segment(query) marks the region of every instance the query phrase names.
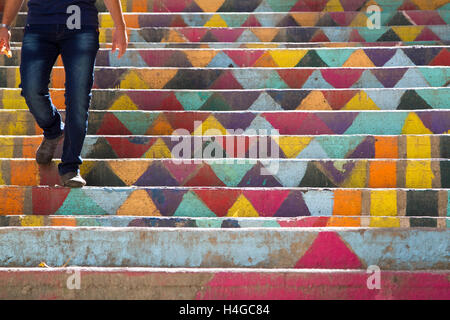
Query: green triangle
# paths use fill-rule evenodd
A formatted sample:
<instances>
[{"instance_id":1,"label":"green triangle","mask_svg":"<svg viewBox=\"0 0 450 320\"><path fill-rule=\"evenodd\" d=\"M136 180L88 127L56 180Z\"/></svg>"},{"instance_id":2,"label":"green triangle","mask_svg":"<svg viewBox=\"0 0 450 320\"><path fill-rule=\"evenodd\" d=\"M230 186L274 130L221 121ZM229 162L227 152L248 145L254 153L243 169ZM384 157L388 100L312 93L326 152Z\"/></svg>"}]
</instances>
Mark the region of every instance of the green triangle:
<instances>
[{"instance_id":1,"label":"green triangle","mask_svg":"<svg viewBox=\"0 0 450 320\"><path fill-rule=\"evenodd\" d=\"M352 49L339 49L339 51L338 51L331 49L319 49L315 51L317 52L316 53L325 64L330 67L342 67L342 66L354 52L354 50Z\"/></svg>"},{"instance_id":2,"label":"green triangle","mask_svg":"<svg viewBox=\"0 0 450 320\"><path fill-rule=\"evenodd\" d=\"M184 109L185 110L189 111L190 110L199 110L208 99L209 99L212 94L212 92L201 92L183 91L179 91L175 93L175 94L178 100L182 105Z\"/></svg>"},{"instance_id":3,"label":"green triangle","mask_svg":"<svg viewBox=\"0 0 450 320\"><path fill-rule=\"evenodd\" d=\"M99 206L88 196L84 193L82 189L72 189L66 198L63 204L57 211L54 215L103 215L108 214Z\"/></svg>"},{"instance_id":4,"label":"green triangle","mask_svg":"<svg viewBox=\"0 0 450 320\"><path fill-rule=\"evenodd\" d=\"M134 135L145 135L148 129L160 113L151 113L139 111L124 111L122 112L113 112L114 116Z\"/></svg>"},{"instance_id":5,"label":"green triangle","mask_svg":"<svg viewBox=\"0 0 450 320\"><path fill-rule=\"evenodd\" d=\"M181 217L216 217L216 214L209 209L191 190L184 195L182 200L174 214L174 216Z\"/></svg>"},{"instance_id":6,"label":"green triangle","mask_svg":"<svg viewBox=\"0 0 450 320\"><path fill-rule=\"evenodd\" d=\"M228 103L227 102L220 93L214 93L203 105L200 109L202 110L215 111L229 111L233 109L228 105Z\"/></svg>"}]
</instances>

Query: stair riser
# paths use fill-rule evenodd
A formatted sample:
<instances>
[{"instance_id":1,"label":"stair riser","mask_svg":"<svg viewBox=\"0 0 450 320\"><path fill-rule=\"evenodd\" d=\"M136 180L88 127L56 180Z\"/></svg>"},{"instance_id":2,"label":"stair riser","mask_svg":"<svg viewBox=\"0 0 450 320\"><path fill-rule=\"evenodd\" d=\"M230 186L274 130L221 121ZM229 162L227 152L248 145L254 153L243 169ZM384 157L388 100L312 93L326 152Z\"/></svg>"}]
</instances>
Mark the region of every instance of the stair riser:
<instances>
[{"instance_id":1,"label":"stair riser","mask_svg":"<svg viewBox=\"0 0 450 320\"><path fill-rule=\"evenodd\" d=\"M345 11L347 12L302 12L280 13L191 13L184 14L182 13L124 13L125 22L128 28L157 27L264 27L284 27L301 26L305 27L320 26L340 26L367 27L368 21L371 15L363 11L359 12ZM413 10L411 11L385 11L380 13L380 21L382 26L393 25L441 25L450 24L450 19L446 11L423 11ZM103 12L99 14L99 23L100 27L104 28L113 27L113 22L109 14ZM20 13L16 21L15 26L20 27L24 27L26 23L27 13Z\"/></svg>"},{"instance_id":2,"label":"stair riser","mask_svg":"<svg viewBox=\"0 0 450 320\"><path fill-rule=\"evenodd\" d=\"M94 89L217 89L330 89L337 88L342 89L355 88L408 88L446 87L449 83L450 73L450 67L412 67L394 68L332 68L317 69L311 68L235 68L231 69L219 68L202 69L190 68L119 68L95 67L95 74ZM0 67L0 87L9 88L18 88L20 83L20 73L18 67ZM50 88L65 88L65 73L63 67L54 67L51 77Z\"/></svg>"},{"instance_id":3,"label":"stair riser","mask_svg":"<svg viewBox=\"0 0 450 320\"><path fill-rule=\"evenodd\" d=\"M387 190L333 189L329 190L311 189L231 189L215 188L209 189L193 188L87 188L80 190L56 187L10 187L2 186L0 190L0 215L99 215L170 217L242 217L248 219L252 217L330 217L329 226L339 223L349 226L364 226L365 218L371 217L372 226L383 227L445 227L442 223L426 217L442 218L450 216L450 194L448 190ZM31 217L23 223L38 223L42 217ZM413 219L409 225L403 220L405 216L424 219ZM295 228L301 224L286 224ZM393 218L380 218L388 215ZM220 226L214 223L215 228Z\"/></svg>"},{"instance_id":4,"label":"stair riser","mask_svg":"<svg viewBox=\"0 0 450 320\"><path fill-rule=\"evenodd\" d=\"M122 216L88 217L41 216L39 215L17 216L0 216L0 227L114 227L118 228L131 227L158 228L278 228L304 228L319 227L323 228L330 227L355 227L408 228L412 227L417 228L423 227L446 228L450 228L450 218L420 217L357 217L335 216L331 217L323 216L288 218L261 219L261 218L186 218L179 217L175 218L145 217L126 217Z\"/></svg>"},{"instance_id":5,"label":"stair riser","mask_svg":"<svg viewBox=\"0 0 450 320\"><path fill-rule=\"evenodd\" d=\"M223 91L213 90L203 91L157 90L110 90L94 89L92 93L91 110L138 110L159 111L168 110L181 111L185 110L218 111L240 111L251 110L255 111L310 110L407 110L430 109L449 109L448 103L450 99L450 88L430 88L426 89L375 89L353 90L267 90ZM0 89L0 109L28 109L20 89ZM65 109L65 89L51 89L50 94L53 102L58 109Z\"/></svg>"},{"instance_id":6,"label":"stair riser","mask_svg":"<svg viewBox=\"0 0 450 320\"><path fill-rule=\"evenodd\" d=\"M215 157L227 158L234 157L248 158L258 151L258 147L264 144L268 144L268 150L276 144L278 148L273 149L280 159L373 159L405 159L450 158L450 136L366 136L327 136L280 136L276 138L239 136L235 137L227 136L201 137L197 136L191 138L190 158L205 157L211 155L206 143L208 140L221 142L221 151L217 150ZM88 159L150 158L155 159L181 158L179 154L171 152L179 142L173 137L144 136L136 137L116 137L88 136L85 140L81 156ZM0 137L0 158L35 158L37 149L42 141L41 135L31 137ZM62 153L62 144L59 144L54 157L60 160ZM238 146L244 146L252 151L239 151ZM271 157L270 153L260 152L260 156Z\"/></svg>"},{"instance_id":7,"label":"stair riser","mask_svg":"<svg viewBox=\"0 0 450 320\"><path fill-rule=\"evenodd\" d=\"M310 299L318 300L322 299L341 300L351 299L360 300L396 299L405 300L409 299L428 300L449 300L450 285L447 271L425 272L381 271L380 275L381 285L380 289L369 290L367 284L370 275L365 270L357 271L336 271L332 272L308 271L273 271L267 272L238 270L234 271L218 270L204 270L192 271L184 270L126 269L89 269L85 268L41 269L25 269L0 269L0 299L97 299L172 300L292 300ZM80 290L71 290L67 289L68 278L76 273L80 276Z\"/></svg>"},{"instance_id":8,"label":"stair riser","mask_svg":"<svg viewBox=\"0 0 450 320\"><path fill-rule=\"evenodd\" d=\"M161 50L129 50L120 60L109 50L101 49L97 55L96 66L103 67L184 67L219 68L252 67L279 67L290 68L297 67L302 68L317 67L401 67L406 65L415 66L450 66L450 52L447 48L437 47L426 47L428 48L378 49L325 49L297 50L293 49L275 50L251 50L247 49L233 50L179 50L175 49ZM5 56L0 56L0 65L11 66L19 66L21 50L14 48L13 53L14 59L9 59ZM55 65L62 66L62 61L60 57Z\"/></svg>"},{"instance_id":9,"label":"stair riser","mask_svg":"<svg viewBox=\"0 0 450 320\"><path fill-rule=\"evenodd\" d=\"M450 110L434 111L402 112L398 111L368 112L363 111L359 112L268 112L264 113L252 112L147 112L123 111L91 111L89 115L88 135L203 135L232 135L236 134L265 135L349 135L360 134L383 135L418 134L445 134L450 133ZM0 135L38 135L42 133L31 113L26 110L0 110L0 123L6 124L0 127ZM65 110L60 113L65 119Z\"/></svg>"},{"instance_id":10,"label":"stair riser","mask_svg":"<svg viewBox=\"0 0 450 320\"><path fill-rule=\"evenodd\" d=\"M234 268L238 267L257 268L309 268L332 269L364 269L374 264L383 270L442 270L450 267L447 257L450 231L434 229L333 229L289 229L285 228L263 229L196 229L186 229L182 234L176 229L153 229L131 228L122 229L78 228L12 228L0 228L0 266L5 267L36 267L43 261L49 266L61 266L71 257L69 265L107 267L169 267Z\"/></svg>"},{"instance_id":11,"label":"stair riser","mask_svg":"<svg viewBox=\"0 0 450 320\"><path fill-rule=\"evenodd\" d=\"M450 26L443 25L435 26L382 26L378 29L372 30L366 27L298 27L276 28L194 28L152 28L128 29L129 42L173 42L177 43L194 42L305 42L378 42L413 41L450 41ZM100 29L99 42L111 42L114 29ZM16 27L12 32L11 42L22 42L24 30Z\"/></svg>"},{"instance_id":12,"label":"stair riser","mask_svg":"<svg viewBox=\"0 0 450 320\"><path fill-rule=\"evenodd\" d=\"M319 160L235 160L224 160L178 160L113 160L85 161L80 169L89 186L186 186L209 187L256 187L263 188L274 187L361 188L450 188L450 161L424 160L341 160L332 161ZM1 184L6 185L31 186L60 184L55 160L51 165L40 166L33 160L12 160L6 159L0 161L1 169Z\"/></svg>"},{"instance_id":13,"label":"stair riser","mask_svg":"<svg viewBox=\"0 0 450 320\"><path fill-rule=\"evenodd\" d=\"M201 1L189 0L146 0L142 1L138 0L127 0L121 2L124 11L129 12L251 12L255 11L272 12L304 11L311 12L334 11L365 11L372 3L372 1L366 0L359 1L347 0L342 0L338 2L330 1L309 1L308 4L300 0L298 2L290 1L275 1L263 2L263 0L244 1L240 0ZM385 2L379 6L381 11L412 10L410 8L426 10L449 9L446 1L415 0L413 4L406 0L399 0L401 1ZM101 2L97 2L97 7L99 11L103 12L107 11L106 6ZM26 11L27 7L26 2L20 11Z\"/></svg>"}]
</instances>

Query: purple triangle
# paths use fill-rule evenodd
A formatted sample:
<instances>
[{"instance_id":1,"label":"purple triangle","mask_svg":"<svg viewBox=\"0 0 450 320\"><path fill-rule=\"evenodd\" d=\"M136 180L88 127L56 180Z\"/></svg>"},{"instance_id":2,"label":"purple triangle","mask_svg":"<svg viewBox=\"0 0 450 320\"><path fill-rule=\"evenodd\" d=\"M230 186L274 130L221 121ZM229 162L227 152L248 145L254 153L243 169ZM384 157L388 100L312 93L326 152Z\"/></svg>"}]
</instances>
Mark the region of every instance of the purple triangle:
<instances>
[{"instance_id":1,"label":"purple triangle","mask_svg":"<svg viewBox=\"0 0 450 320\"><path fill-rule=\"evenodd\" d=\"M232 110L248 110L257 99L259 97L260 93L259 91L230 91L228 92L223 92L219 93L224 97L225 101L227 101L228 105L231 106Z\"/></svg>"},{"instance_id":2,"label":"purple triangle","mask_svg":"<svg viewBox=\"0 0 450 320\"><path fill-rule=\"evenodd\" d=\"M365 138L353 151L349 156L348 154L348 158L369 159L375 158L375 137L371 136Z\"/></svg>"},{"instance_id":3,"label":"purple triangle","mask_svg":"<svg viewBox=\"0 0 450 320\"><path fill-rule=\"evenodd\" d=\"M383 66L395 55L396 51L395 49L364 49L364 52L368 57L374 64L375 66L379 67Z\"/></svg>"},{"instance_id":4,"label":"purple triangle","mask_svg":"<svg viewBox=\"0 0 450 320\"><path fill-rule=\"evenodd\" d=\"M320 112L315 115L324 122L330 130L337 134L343 134L352 124L355 119L359 114L355 112Z\"/></svg>"},{"instance_id":5,"label":"purple triangle","mask_svg":"<svg viewBox=\"0 0 450 320\"><path fill-rule=\"evenodd\" d=\"M435 134L443 134L450 130L450 112L444 111L446 112L416 112L416 113L423 123L425 127L429 129Z\"/></svg>"},{"instance_id":6,"label":"purple triangle","mask_svg":"<svg viewBox=\"0 0 450 320\"><path fill-rule=\"evenodd\" d=\"M249 170L238 185L238 187L282 187L281 183L274 177L270 175L261 175L261 171L263 167L259 161L253 168Z\"/></svg>"},{"instance_id":7,"label":"purple triangle","mask_svg":"<svg viewBox=\"0 0 450 320\"><path fill-rule=\"evenodd\" d=\"M173 176L169 172L164 166L162 161L154 161L149 167L143 175L139 178L135 184L137 186L179 186L179 184Z\"/></svg>"},{"instance_id":8,"label":"purple triangle","mask_svg":"<svg viewBox=\"0 0 450 320\"><path fill-rule=\"evenodd\" d=\"M372 69L371 71L374 76L382 83L385 88L392 88L396 85L406 72L409 68L394 68L390 69Z\"/></svg>"},{"instance_id":9,"label":"purple triangle","mask_svg":"<svg viewBox=\"0 0 450 320\"><path fill-rule=\"evenodd\" d=\"M243 131L250 126L251 122L253 121L256 116L254 113L244 112L246 113L238 113L240 114L232 113L215 113L214 116L222 125L225 129L234 129L232 130L242 129Z\"/></svg>"},{"instance_id":10,"label":"purple triangle","mask_svg":"<svg viewBox=\"0 0 450 320\"><path fill-rule=\"evenodd\" d=\"M187 190L173 189L170 190L166 189L146 189L147 192L151 198L153 202L159 211L163 216L173 216L173 215L181 202L185 193L187 192Z\"/></svg>"},{"instance_id":11,"label":"purple triangle","mask_svg":"<svg viewBox=\"0 0 450 320\"><path fill-rule=\"evenodd\" d=\"M288 196L277 211L273 217L287 217L308 216L312 216L303 198L302 192L297 190L293 190Z\"/></svg>"}]
</instances>

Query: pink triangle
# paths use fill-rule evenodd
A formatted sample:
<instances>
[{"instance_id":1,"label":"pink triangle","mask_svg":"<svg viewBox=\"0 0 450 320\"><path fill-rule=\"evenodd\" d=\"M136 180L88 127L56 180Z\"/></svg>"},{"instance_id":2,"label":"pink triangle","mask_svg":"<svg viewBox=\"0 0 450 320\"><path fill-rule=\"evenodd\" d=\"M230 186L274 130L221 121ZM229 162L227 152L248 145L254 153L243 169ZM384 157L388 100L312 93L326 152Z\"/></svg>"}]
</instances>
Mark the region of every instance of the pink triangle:
<instances>
[{"instance_id":1,"label":"pink triangle","mask_svg":"<svg viewBox=\"0 0 450 320\"><path fill-rule=\"evenodd\" d=\"M302 257L298 261L295 266L295 268L307 268L330 269L361 269L363 266L357 255L351 251L336 232L326 231L328 232L320 232L313 243Z\"/></svg>"},{"instance_id":2,"label":"pink triangle","mask_svg":"<svg viewBox=\"0 0 450 320\"><path fill-rule=\"evenodd\" d=\"M205 36L208 31L208 28L184 28L179 31L191 42L200 42L203 37Z\"/></svg>"},{"instance_id":3,"label":"pink triangle","mask_svg":"<svg viewBox=\"0 0 450 320\"><path fill-rule=\"evenodd\" d=\"M307 117L308 113L304 112L297 112L293 113L289 112L284 113L282 112L276 112L274 113L263 113L262 115L274 128L278 130L280 134L284 135L288 135L297 134L298 129L302 124Z\"/></svg>"},{"instance_id":4,"label":"pink triangle","mask_svg":"<svg viewBox=\"0 0 450 320\"><path fill-rule=\"evenodd\" d=\"M365 69L341 69L321 69L321 73L324 79L335 88L350 88L354 83L358 81Z\"/></svg>"},{"instance_id":5,"label":"pink triangle","mask_svg":"<svg viewBox=\"0 0 450 320\"><path fill-rule=\"evenodd\" d=\"M234 29L228 28L213 28L209 31L218 41L219 42L235 42L241 35L246 29L247 28L232 28Z\"/></svg>"},{"instance_id":6,"label":"pink triangle","mask_svg":"<svg viewBox=\"0 0 450 320\"><path fill-rule=\"evenodd\" d=\"M197 164L192 161L188 160L183 160L182 165L178 164L173 161L166 161L164 164L165 167L180 184L181 184L189 178L195 175L199 169L202 165L201 163Z\"/></svg>"},{"instance_id":7,"label":"pink triangle","mask_svg":"<svg viewBox=\"0 0 450 320\"><path fill-rule=\"evenodd\" d=\"M215 80L213 84L209 87L210 90L231 89L243 89L241 84L236 80L231 70L226 70L219 78Z\"/></svg>"},{"instance_id":8,"label":"pink triangle","mask_svg":"<svg viewBox=\"0 0 450 320\"><path fill-rule=\"evenodd\" d=\"M244 195L252 204L261 217L273 217L282 204L289 194L291 190L250 190L242 192Z\"/></svg>"}]
</instances>

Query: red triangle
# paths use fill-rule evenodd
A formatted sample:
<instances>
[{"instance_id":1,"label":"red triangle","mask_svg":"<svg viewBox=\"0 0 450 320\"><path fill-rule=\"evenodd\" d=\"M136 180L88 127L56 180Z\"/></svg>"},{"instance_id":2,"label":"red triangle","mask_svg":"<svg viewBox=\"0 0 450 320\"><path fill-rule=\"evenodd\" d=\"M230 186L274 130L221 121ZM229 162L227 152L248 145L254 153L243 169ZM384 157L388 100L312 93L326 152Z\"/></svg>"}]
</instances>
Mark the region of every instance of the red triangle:
<instances>
[{"instance_id":1,"label":"red triangle","mask_svg":"<svg viewBox=\"0 0 450 320\"><path fill-rule=\"evenodd\" d=\"M181 15L177 15L176 17L175 15L175 19L173 19L170 25L170 27L186 27L188 26L183 19Z\"/></svg>"},{"instance_id":2,"label":"red triangle","mask_svg":"<svg viewBox=\"0 0 450 320\"><path fill-rule=\"evenodd\" d=\"M222 187L226 186L217 176L211 168L207 163L204 163L201 168L197 172L194 177L193 177L187 181L184 185L185 186L202 187Z\"/></svg>"},{"instance_id":3,"label":"red triangle","mask_svg":"<svg viewBox=\"0 0 450 320\"><path fill-rule=\"evenodd\" d=\"M196 122L202 122L206 120L212 113L206 112L183 112L181 116L181 113L167 112L165 114L167 120L170 124L174 130L181 129L186 129L191 133L194 131Z\"/></svg>"},{"instance_id":4,"label":"red triangle","mask_svg":"<svg viewBox=\"0 0 450 320\"><path fill-rule=\"evenodd\" d=\"M98 135L132 135L132 134L120 120L112 113L105 113L100 127L95 134Z\"/></svg>"},{"instance_id":5,"label":"red triangle","mask_svg":"<svg viewBox=\"0 0 450 320\"><path fill-rule=\"evenodd\" d=\"M289 194L291 190L249 190L243 192L244 196L251 202L253 206L261 217L273 217L282 204Z\"/></svg>"},{"instance_id":6,"label":"red triangle","mask_svg":"<svg viewBox=\"0 0 450 320\"><path fill-rule=\"evenodd\" d=\"M330 42L329 38L327 37L323 31L319 29L310 40L310 42Z\"/></svg>"},{"instance_id":7,"label":"red triangle","mask_svg":"<svg viewBox=\"0 0 450 320\"><path fill-rule=\"evenodd\" d=\"M350 11L355 12L359 11L367 0L347 0L345 1L341 1L341 4L344 10L350 12Z\"/></svg>"},{"instance_id":8,"label":"red triangle","mask_svg":"<svg viewBox=\"0 0 450 320\"><path fill-rule=\"evenodd\" d=\"M282 80L292 89L301 89L314 70L315 69L278 69L277 71Z\"/></svg>"},{"instance_id":9,"label":"red triangle","mask_svg":"<svg viewBox=\"0 0 450 320\"><path fill-rule=\"evenodd\" d=\"M429 64L429 66L450 66L450 51L447 49L445 48L441 50L441 51Z\"/></svg>"},{"instance_id":10,"label":"red triangle","mask_svg":"<svg viewBox=\"0 0 450 320\"><path fill-rule=\"evenodd\" d=\"M307 4L305 0L300 0L288 11L293 12L311 12L315 10L311 10L311 9Z\"/></svg>"},{"instance_id":11,"label":"red triangle","mask_svg":"<svg viewBox=\"0 0 450 320\"><path fill-rule=\"evenodd\" d=\"M146 144L140 144L131 142L128 138L120 137L106 137L106 139L115 153L116 153L119 158L141 158L142 156L151 146L158 138L149 139Z\"/></svg>"},{"instance_id":12,"label":"red triangle","mask_svg":"<svg viewBox=\"0 0 450 320\"><path fill-rule=\"evenodd\" d=\"M298 261L295 266L295 268L306 268L329 269L360 269L363 267L361 262L356 254L350 250L337 233L335 232L325 231L327 232L320 232L312 244L302 257Z\"/></svg>"},{"instance_id":13,"label":"red triangle","mask_svg":"<svg viewBox=\"0 0 450 320\"><path fill-rule=\"evenodd\" d=\"M358 42L356 43L366 42L366 41L359 33L357 29L355 29L351 31L348 42Z\"/></svg>"},{"instance_id":14,"label":"red triangle","mask_svg":"<svg viewBox=\"0 0 450 320\"><path fill-rule=\"evenodd\" d=\"M194 161L183 159L179 159L177 160L184 161L180 164L175 161L169 161L165 162L165 166L166 168L171 174L179 183L181 185L188 179L189 179L195 175L201 165L202 164L195 163Z\"/></svg>"},{"instance_id":15,"label":"red triangle","mask_svg":"<svg viewBox=\"0 0 450 320\"><path fill-rule=\"evenodd\" d=\"M415 41L440 41L441 39L433 32L427 27L425 27L420 34L416 37Z\"/></svg>"},{"instance_id":16,"label":"red triangle","mask_svg":"<svg viewBox=\"0 0 450 320\"><path fill-rule=\"evenodd\" d=\"M33 214L38 215L53 215L63 204L65 200L70 192L70 188L32 188Z\"/></svg>"},{"instance_id":17,"label":"red triangle","mask_svg":"<svg viewBox=\"0 0 450 320\"><path fill-rule=\"evenodd\" d=\"M182 111L185 109L184 108L177 98L173 92L170 92L168 97L164 100L163 100L159 106L159 110L163 110L167 111L178 110Z\"/></svg>"},{"instance_id":18,"label":"red triangle","mask_svg":"<svg viewBox=\"0 0 450 320\"><path fill-rule=\"evenodd\" d=\"M286 135L297 134L298 128L302 126L304 121L307 117L308 113L304 112L294 112L296 113L288 112L284 113L280 112L274 113L265 113L261 115L276 129L279 130L279 134Z\"/></svg>"},{"instance_id":19,"label":"red triangle","mask_svg":"<svg viewBox=\"0 0 450 320\"><path fill-rule=\"evenodd\" d=\"M300 135L312 135L331 134L335 134L326 124L326 123L315 114L311 113L307 113L307 116L305 117L303 122L301 126L298 126L294 129L296 130L295 134Z\"/></svg>"},{"instance_id":20,"label":"red triangle","mask_svg":"<svg viewBox=\"0 0 450 320\"><path fill-rule=\"evenodd\" d=\"M330 84L335 88L351 88L351 86L359 80L361 76L365 69L333 69L321 69L321 73L325 81L326 81Z\"/></svg>"},{"instance_id":21,"label":"red triangle","mask_svg":"<svg viewBox=\"0 0 450 320\"><path fill-rule=\"evenodd\" d=\"M237 189L199 189L194 191L198 196L205 204L209 208L219 217L227 216L226 215L241 193L241 191Z\"/></svg>"},{"instance_id":22,"label":"red triangle","mask_svg":"<svg viewBox=\"0 0 450 320\"><path fill-rule=\"evenodd\" d=\"M320 12L324 11L325 8L327 3L330 0L303 0L310 9L310 11Z\"/></svg>"},{"instance_id":23,"label":"red triangle","mask_svg":"<svg viewBox=\"0 0 450 320\"><path fill-rule=\"evenodd\" d=\"M256 16L252 14L249 17L243 25L242 23L242 27L261 27L261 25L259 21L257 20Z\"/></svg>"},{"instance_id":24,"label":"red triangle","mask_svg":"<svg viewBox=\"0 0 450 320\"><path fill-rule=\"evenodd\" d=\"M359 91L357 90L341 90L337 91L333 90L324 90L322 92L329 105L331 106L333 110L339 110L343 108Z\"/></svg>"},{"instance_id":25,"label":"red triangle","mask_svg":"<svg viewBox=\"0 0 450 320\"><path fill-rule=\"evenodd\" d=\"M219 76L209 88L210 90L231 89L243 89L242 85L236 80L231 70L226 70Z\"/></svg>"},{"instance_id":26,"label":"red triangle","mask_svg":"<svg viewBox=\"0 0 450 320\"><path fill-rule=\"evenodd\" d=\"M218 41L219 42L235 42L241 35L245 30L245 28L232 28L234 29L228 28L213 28L209 31Z\"/></svg>"},{"instance_id":27,"label":"red triangle","mask_svg":"<svg viewBox=\"0 0 450 320\"><path fill-rule=\"evenodd\" d=\"M252 67L256 62L265 52L264 50L247 50L243 51L239 50L224 50L224 53L230 58L240 67Z\"/></svg>"},{"instance_id":28,"label":"red triangle","mask_svg":"<svg viewBox=\"0 0 450 320\"><path fill-rule=\"evenodd\" d=\"M142 58L145 62L148 67L160 67L164 66L171 56L175 51L171 50L139 50L139 53Z\"/></svg>"},{"instance_id":29,"label":"red triangle","mask_svg":"<svg viewBox=\"0 0 450 320\"><path fill-rule=\"evenodd\" d=\"M359 12L349 12L344 11L340 12L330 12L329 15L339 26L345 27L349 26Z\"/></svg>"},{"instance_id":30,"label":"red triangle","mask_svg":"<svg viewBox=\"0 0 450 320\"><path fill-rule=\"evenodd\" d=\"M207 28L201 28L197 27L199 28L186 28L180 29L180 32L191 42L200 42L203 37L205 36L209 29Z\"/></svg>"}]
</instances>

